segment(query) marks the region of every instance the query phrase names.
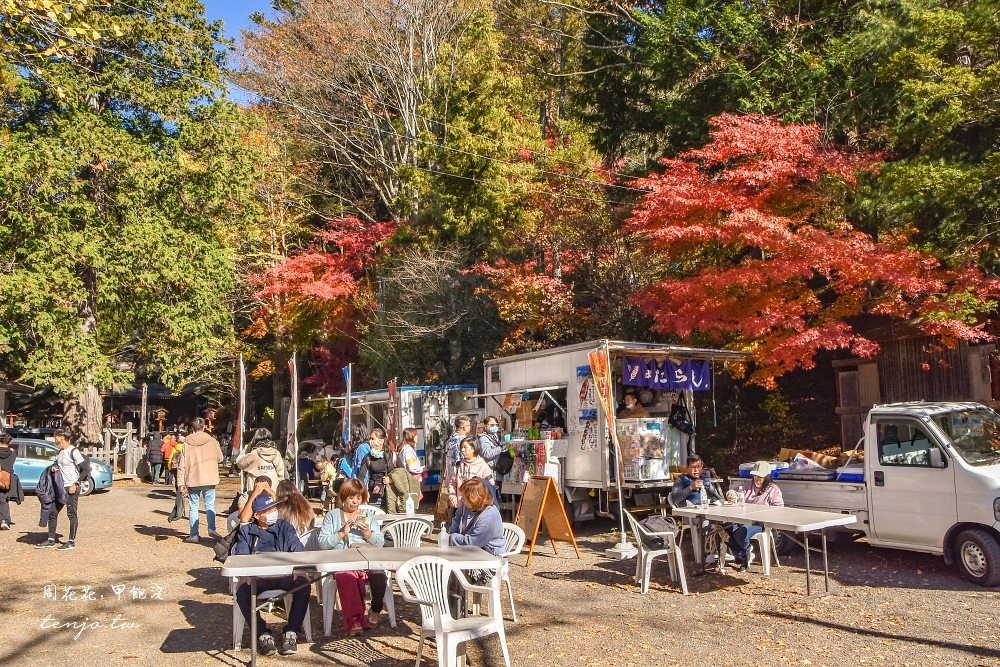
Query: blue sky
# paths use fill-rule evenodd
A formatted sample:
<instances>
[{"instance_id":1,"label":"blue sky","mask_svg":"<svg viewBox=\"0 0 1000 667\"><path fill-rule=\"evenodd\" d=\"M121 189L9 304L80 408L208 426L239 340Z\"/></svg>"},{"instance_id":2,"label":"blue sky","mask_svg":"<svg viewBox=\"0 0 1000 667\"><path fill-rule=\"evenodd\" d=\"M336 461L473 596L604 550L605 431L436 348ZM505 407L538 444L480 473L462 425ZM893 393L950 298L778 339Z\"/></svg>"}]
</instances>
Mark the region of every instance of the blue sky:
<instances>
[{"instance_id":1,"label":"blue sky","mask_svg":"<svg viewBox=\"0 0 1000 667\"><path fill-rule=\"evenodd\" d=\"M211 20L222 19L225 25L225 30L228 37L235 39L239 36L240 28L251 26L249 15L255 12L262 12L266 13L270 11L271 4L270 0L201 0L205 6L207 18Z\"/></svg>"},{"instance_id":2,"label":"blue sky","mask_svg":"<svg viewBox=\"0 0 1000 667\"><path fill-rule=\"evenodd\" d=\"M238 41L241 28L246 28L252 25L249 15L255 12L269 13L271 5L270 0L201 0L206 9L206 17L210 20L223 19L226 36ZM240 104L248 103L248 98L242 91L231 89L229 93L230 98Z\"/></svg>"}]
</instances>

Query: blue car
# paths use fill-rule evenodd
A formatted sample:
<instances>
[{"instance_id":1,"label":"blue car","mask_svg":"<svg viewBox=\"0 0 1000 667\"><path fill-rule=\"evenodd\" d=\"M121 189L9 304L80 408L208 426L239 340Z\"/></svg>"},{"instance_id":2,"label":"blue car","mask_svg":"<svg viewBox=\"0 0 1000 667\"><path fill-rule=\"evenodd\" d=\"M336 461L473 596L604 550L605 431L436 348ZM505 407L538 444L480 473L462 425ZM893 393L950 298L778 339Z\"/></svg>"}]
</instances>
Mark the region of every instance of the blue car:
<instances>
[{"instance_id":1,"label":"blue car","mask_svg":"<svg viewBox=\"0 0 1000 667\"><path fill-rule=\"evenodd\" d=\"M60 450L58 446L50 442L42 440L17 438L13 440L11 447L17 448L17 458L14 465L14 472L18 477L25 492L33 492L37 486L39 479L46 469L52 466ZM105 490L111 487L113 480L113 471L109 465L96 459L90 458L91 478L82 483L80 491L80 496L87 496L95 490Z\"/></svg>"}]
</instances>

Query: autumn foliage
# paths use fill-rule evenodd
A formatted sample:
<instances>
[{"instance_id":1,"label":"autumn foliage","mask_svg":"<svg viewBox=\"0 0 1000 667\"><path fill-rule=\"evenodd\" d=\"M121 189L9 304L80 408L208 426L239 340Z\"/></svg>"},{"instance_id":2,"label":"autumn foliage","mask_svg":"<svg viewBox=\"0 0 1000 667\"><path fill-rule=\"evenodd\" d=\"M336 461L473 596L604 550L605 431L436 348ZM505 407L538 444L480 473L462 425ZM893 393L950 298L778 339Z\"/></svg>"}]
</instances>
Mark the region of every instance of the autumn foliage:
<instances>
[{"instance_id":1,"label":"autumn foliage","mask_svg":"<svg viewBox=\"0 0 1000 667\"><path fill-rule=\"evenodd\" d=\"M320 330L335 332L352 332L360 312L371 305L373 291L370 287L369 264L377 258L380 246L396 229L395 223L366 223L355 217L348 216L331 221L326 228L318 232L312 245L268 269L255 279L258 287L255 297L262 305L258 313L258 322L270 322L280 326L294 325L308 319Z\"/></svg>"},{"instance_id":2,"label":"autumn foliage","mask_svg":"<svg viewBox=\"0 0 1000 667\"><path fill-rule=\"evenodd\" d=\"M628 229L644 235L670 275L633 297L654 320L656 331L689 339L693 336L752 350L759 365L753 380L771 386L775 377L796 367L811 368L818 350L846 349L864 358L876 354L879 345L863 336L849 323L852 317L868 314L915 319L926 333L942 335L946 340L987 338L975 325L976 314L996 308L990 297L1000 292L998 281L988 280L974 266L947 270L936 258L907 246L905 238L876 239L853 228L837 207L837 193L854 184L854 173L865 162L822 144L818 126L786 126L769 117L724 115L713 118L710 143L663 162L665 170L636 182L648 191L628 223Z\"/></svg>"}]
</instances>

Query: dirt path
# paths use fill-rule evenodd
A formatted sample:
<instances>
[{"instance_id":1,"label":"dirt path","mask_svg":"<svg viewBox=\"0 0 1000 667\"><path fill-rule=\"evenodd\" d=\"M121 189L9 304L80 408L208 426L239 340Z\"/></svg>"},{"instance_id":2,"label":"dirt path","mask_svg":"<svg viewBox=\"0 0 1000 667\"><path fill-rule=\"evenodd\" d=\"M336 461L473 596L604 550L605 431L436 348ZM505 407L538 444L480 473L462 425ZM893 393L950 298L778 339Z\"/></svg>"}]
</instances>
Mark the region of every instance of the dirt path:
<instances>
[{"instance_id":1,"label":"dirt path","mask_svg":"<svg viewBox=\"0 0 1000 667\"><path fill-rule=\"evenodd\" d=\"M520 623L505 624L513 665L781 665L1000 665L1000 591L967 585L936 556L872 549L863 543L831 546L832 584L839 594L805 605L794 602L805 593L802 554L788 558L768 579L755 567L747 574L689 576L690 596L684 597L669 582L666 564L654 564L650 594L641 596L632 581L635 562L604 559L603 550L616 541L611 522L600 521L579 527L580 561L565 547L555 557L547 543L540 546L527 570L524 555L513 559L511 571ZM118 484L109 492L83 499L77 549L66 553L31 548L45 536L37 526L39 505L33 495L13 511L16 526L0 535L0 565L4 574L0 600L0 665L44 665L67 660L88 666L141 665L245 664L250 652L235 653L231 644L232 600L206 538L198 546L182 543L188 525L165 521L172 504L172 491L163 487ZM339 633L339 617L335 615L333 637L323 639L319 607L314 598L311 614L315 644L301 639L297 656L261 658L260 665L295 664L413 666L417 642L418 614L396 593L397 629L384 627L362 638L346 638ZM472 651L476 667L503 664L498 642L490 639ZM235 481L225 479L220 491L222 509L235 493ZM425 650L424 665L434 665L436 652ZM61 532L69 527L62 515Z\"/></svg>"}]
</instances>

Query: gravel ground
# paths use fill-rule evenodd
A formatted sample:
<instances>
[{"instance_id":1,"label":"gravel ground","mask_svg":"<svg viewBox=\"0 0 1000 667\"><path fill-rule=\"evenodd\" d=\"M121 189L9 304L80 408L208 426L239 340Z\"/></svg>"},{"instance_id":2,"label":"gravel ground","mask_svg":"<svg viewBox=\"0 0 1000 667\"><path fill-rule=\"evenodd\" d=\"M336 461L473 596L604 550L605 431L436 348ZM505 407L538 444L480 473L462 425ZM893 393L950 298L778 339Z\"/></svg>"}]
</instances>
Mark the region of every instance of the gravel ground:
<instances>
[{"instance_id":1,"label":"gravel ground","mask_svg":"<svg viewBox=\"0 0 1000 667\"><path fill-rule=\"evenodd\" d=\"M769 579L755 566L746 574L688 576L691 595L684 597L669 581L666 563L654 564L650 593L643 597L631 580L635 562L604 559L603 550L617 541L613 521L597 521L579 526L580 559L561 542L558 555L543 541L526 569L524 556L514 557L511 570L519 621L505 624L513 665L779 665L1000 665L1000 590L970 586L936 556L869 548L864 542L831 545L832 586L837 594L804 605L796 602L806 593L802 552L784 559ZM198 546L181 542L188 526L165 521L173 502L171 489L117 482L111 491L82 499L78 547L70 552L37 551L30 546L44 538L44 529L36 528L39 506L33 495L13 511L16 526L0 535L0 565L4 574L0 600L0 665L42 665L70 660L84 665L236 665L246 663L250 651L234 652L231 645L231 598L206 538ZM333 637L323 639L319 606L312 604L313 645L301 639L297 656L261 658L260 664L414 665L419 612L396 594L398 628L390 629L384 614L383 627L361 638L344 638L335 614ZM472 648L475 667L503 664L498 642L493 637ZM226 479L220 488L221 508L235 495L235 481ZM432 665L437 653L429 647L423 664ZM69 528L64 514L59 528Z\"/></svg>"}]
</instances>

